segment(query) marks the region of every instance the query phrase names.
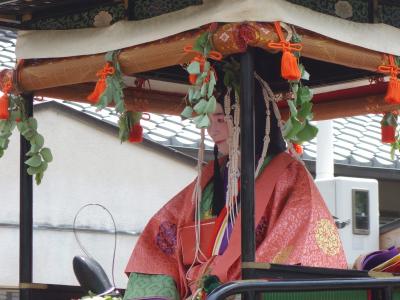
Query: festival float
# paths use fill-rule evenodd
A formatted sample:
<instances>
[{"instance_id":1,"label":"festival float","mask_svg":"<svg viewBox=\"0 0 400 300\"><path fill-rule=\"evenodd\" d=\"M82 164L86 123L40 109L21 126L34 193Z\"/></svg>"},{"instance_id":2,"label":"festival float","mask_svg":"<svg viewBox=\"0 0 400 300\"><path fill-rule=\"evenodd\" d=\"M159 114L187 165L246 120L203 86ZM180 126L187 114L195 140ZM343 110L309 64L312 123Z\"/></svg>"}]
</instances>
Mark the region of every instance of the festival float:
<instances>
[{"instance_id":1,"label":"festival float","mask_svg":"<svg viewBox=\"0 0 400 300\"><path fill-rule=\"evenodd\" d=\"M39 185L54 154L45 145L45 138L38 131L32 108L33 97L44 97L89 103L100 109L113 105L119 117L119 136L121 141L140 142L142 137L140 122L143 112L177 115L191 119L202 132L210 123L208 116L216 107L215 90L222 85L230 89L240 97L241 138L241 182L248 183L241 191L242 237L242 280L221 285L209 295L209 299L220 299L240 292L251 298L257 293L271 293L271 299L285 299L285 292L320 291L320 299L339 299L342 291L355 290L347 296L363 299L394 299L400 280L396 277L397 269L382 266L374 271L345 270L284 265L254 262L254 176L255 172L254 139L252 135L254 79L255 68L262 66L262 77L274 92L274 101L279 112L283 135L293 156L301 151L301 144L315 137L318 131L313 122L372 113L382 113L382 142L390 144L394 153L400 149L400 143L397 126L400 101L399 60L400 6L393 1L327 1L323 3L298 0L261 0L117 1L0 1L0 25L18 31L16 51L17 61L15 69L2 71L0 75L1 88L4 94L0 100L0 155L7 150L8 139L16 126L23 138L21 144L21 227L20 264L25 267L20 277L21 299L40 299L34 296L38 286L32 283L31 255L32 251L32 175ZM60 296L51 299L66 299L73 296ZM57 287L53 287L52 294L57 295ZM274 278L271 282L261 278Z\"/></svg>"}]
</instances>

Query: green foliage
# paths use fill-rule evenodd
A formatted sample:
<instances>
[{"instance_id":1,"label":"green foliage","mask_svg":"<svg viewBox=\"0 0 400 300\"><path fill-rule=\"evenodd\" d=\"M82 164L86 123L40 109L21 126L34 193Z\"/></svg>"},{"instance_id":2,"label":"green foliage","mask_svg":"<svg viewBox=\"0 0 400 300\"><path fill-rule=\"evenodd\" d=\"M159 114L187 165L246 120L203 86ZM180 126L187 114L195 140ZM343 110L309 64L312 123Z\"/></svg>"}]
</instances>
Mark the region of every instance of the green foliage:
<instances>
[{"instance_id":1,"label":"green foliage","mask_svg":"<svg viewBox=\"0 0 400 300\"><path fill-rule=\"evenodd\" d=\"M13 129L15 128L16 122L14 121L11 118L7 120L0 120L0 157L4 156L5 151L8 147L9 143L9 138L11 137Z\"/></svg>"},{"instance_id":2,"label":"green foliage","mask_svg":"<svg viewBox=\"0 0 400 300\"><path fill-rule=\"evenodd\" d=\"M207 114L214 112L216 107L216 101L214 94L216 83L216 76L215 71L207 60L212 49L211 34L208 30L207 32L202 33L193 46L193 50L199 52L198 59L192 60L186 68L186 71L192 76L194 76L195 80L194 84L189 88L187 96L188 104L182 112L180 116L184 119L191 119L194 112L198 115L192 119L197 128L206 128L211 124Z\"/></svg>"},{"instance_id":3,"label":"green foliage","mask_svg":"<svg viewBox=\"0 0 400 300\"><path fill-rule=\"evenodd\" d=\"M232 87L232 88L238 96L240 92L240 63L234 59L232 57L229 61L225 61L223 66L224 76L224 85L227 87Z\"/></svg>"},{"instance_id":4,"label":"green foliage","mask_svg":"<svg viewBox=\"0 0 400 300\"><path fill-rule=\"evenodd\" d=\"M133 126L137 122L139 122L142 114L137 112L133 112L127 111L125 106L123 89L126 87L123 81L123 74L120 65L118 61L118 55L119 51L110 51L105 56L105 60L111 64L114 67L115 71L112 75L107 76L106 81L106 88L100 97L99 101L96 105L97 109L100 110L114 104L116 112L119 117L118 125L119 123L119 136L121 143L129 139L129 135Z\"/></svg>"},{"instance_id":5,"label":"green foliage","mask_svg":"<svg viewBox=\"0 0 400 300\"><path fill-rule=\"evenodd\" d=\"M142 113L138 112L124 111L120 116L118 124L119 124L119 137L121 141L121 143L127 141L129 138L130 133L131 129L135 123L139 122L142 116Z\"/></svg>"},{"instance_id":6,"label":"green foliage","mask_svg":"<svg viewBox=\"0 0 400 300\"><path fill-rule=\"evenodd\" d=\"M387 112L389 113L385 113L381 121L381 125L386 126L390 126L397 127L397 121L398 117L397 115L392 113L393 112Z\"/></svg>"},{"instance_id":7,"label":"green foliage","mask_svg":"<svg viewBox=\"0 0 400 300\"><path fill-rule=\"evenodd\" d=\"M51 151L49 148L43 148L44 144L44 137L38 133L38 123L36 119L32 117L27 117L26 113L24 100L21 96L9 95L10 103L10 115L9 119L0 121L0 157L3 155L8 146L10 138L15 127L17 127L20 133L30 144L30 149L26 154L27 158L24 163L28 166L27 173L30 175L35 176L35 182L39 185L43 179L44 173L47 169L48 165L53 159Z\"/></svg>"},{"instance_id":8,"label":"green foliage","mask_svg":"<svg viewBox=\"0 0 400 300\"><path fill-rule=\"evenodd\" d=\"M396 151L399 151L400 154L400 137L398 127L398 116L396 113L388 112L386 113L385 113L381 121L381 125L384 126L391 126L395 128L396 132L395 141L391 143L391 147L390 156L393 161Z\"/></svg>"},{"instance_id":9,"label":"green foliage","mask_svg":"<svg viewBox=\"0 0 400 300\"><path fill-rule=\"evenodd\" d=\"M311 90L307 86L303 85L301 80L308 80L310 76L308 72L305 69L304 65L298 64L302 75L300 81L291 81L289 82L293 96L292 100L288 100L288 104L290 112L290 116L284 126L283 132L284 138L297 144L301 144L314 138L318 132L318 128L310 123L313 117L312 110L312 99L313 95ZM301 40L296 34L292 42L298 42ZM297 52L295 53L299 57L301 53Z\"/></svg>"}]
</instances>

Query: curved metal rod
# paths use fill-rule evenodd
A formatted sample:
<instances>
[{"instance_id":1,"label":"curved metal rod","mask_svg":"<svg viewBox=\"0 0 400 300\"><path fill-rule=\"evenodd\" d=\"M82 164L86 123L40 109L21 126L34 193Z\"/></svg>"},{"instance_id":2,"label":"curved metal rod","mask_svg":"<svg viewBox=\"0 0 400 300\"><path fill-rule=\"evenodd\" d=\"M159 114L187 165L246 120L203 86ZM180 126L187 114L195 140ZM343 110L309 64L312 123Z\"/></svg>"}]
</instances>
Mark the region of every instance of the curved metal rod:
<instances>
[{"instance_id":1,"label":"curved metal rod","mask_svg":"<svg viewBox=\"0 0 400 300\"><path fill-rule=\"evenodd\" d=\"M375 279L353 278L354 279L320 280L309 280L279 281L257 280L249 280L235 281L223 284L217 288L208 296L207 300L215 300L224 299L229 296L250 291L258 292L279 291L314 291L329 290L348 289L371 288L384 288L397 286L400 287L400 278Z\"/></svg>"}]
</instances>

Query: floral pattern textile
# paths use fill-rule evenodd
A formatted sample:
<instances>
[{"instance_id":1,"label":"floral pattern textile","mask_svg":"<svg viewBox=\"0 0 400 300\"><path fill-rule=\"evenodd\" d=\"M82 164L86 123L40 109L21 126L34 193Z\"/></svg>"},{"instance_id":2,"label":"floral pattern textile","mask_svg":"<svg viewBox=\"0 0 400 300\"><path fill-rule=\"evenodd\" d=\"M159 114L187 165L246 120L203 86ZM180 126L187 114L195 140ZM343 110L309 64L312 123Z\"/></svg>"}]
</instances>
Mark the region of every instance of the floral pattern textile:
<instances>
[{"instance_id":1,"label":"floral pattern textile","mask_svg":"<svg viewBox=\"0 0 400 300\"><path fill-rule=\"evenodd\" d=\"M370 15L372 12L371 1L357 0L288 0L286 1L306 7L318 12L347 19L353 21L363 23L369 23L375 18L374 23L383 23L400 28L400 6L382 1L378 2L377 9L374 16Z\"/></svg>"},{"instance_id":2,"label":"floral pattern textile","mask_svg":"<svg viewBox=\"0 0 400 300\"><path fill-rule=\"evenodd\" d=\"M160 275L150 275L144 274L132 273L129 278L128 286L125 292L123 300L128 300L148 298L148 295L151 295L155 298L170 300L175 300L180 299L174 282L172 278L168 276Z\"/></svg>"},{"instance_id":3,"label":"floral pattern textile","mask_svg":"<svg viewBox=\"0 0 400 300\"><path fill-rule=\"evenodd\" d=\"M51 18L51 17L40 19L25 23L28 29L35 30L55 30L76 29L92 27L95 27L96 23L96 17L98 18L99 14L108 13L112 19L108 22L111 24L124 19L126 14L125 9L123 3L117 3L112 5L100 5L97 7L83 12L75 13L68 14L64 16Z\"/></svg>"},{"instance_id":4,"label":"floral pattern textile","mask_svg":"<svg viewBox=\"0 0 400 300\"><path fill-rule=\"evenodd\" d=\"M156 242L157 246L161 249L162 252L168 255L173 255L175 252L177 240L177 228L176 224L173 224L167 221L164 221L159 227L159 231L156 237Z\"/></svg>"},{"instance_id":5,"label":"floral pattern textile","mask_svg":"<svg viewBox=\"0 0 400 300\"><path fill-rule=\"evenodd\" d=\"M256 219L261 221L258 230L258 246L256 252L256 262L277 262L285 264L299 264L307 266L346 268L347 264L337 231L331 216L310 175L301 163L293 159L286 153L282 153L273 159L257 179L255 187L256 203L256 214L261 217ZM194 206L192 200L192 195L195 183L193 182L171 200L150 220L139 239L126 269L126 273L161 274L170 276L174 281L181 298L185 298L195 290L199 279L207 272L217 276L223 282L239 279L241 274L240 250L240 223L239 219L235 224L228 247L222 255L214 256L206 262L199 263L190 268L182 263L182 251L176 251L171 256L153 242L160 231L160 225L167 221L172 224L176 224L178 228L191 224L194 219ZM201 186L203 190L213 174L213 164L209 163L202 171ZM289 164L276 175L276 167L284 160L289 160ZM271 176L277 179L276 184L270 189ZM269 197L265 197L267 189L273 192ZM180 249L180 242L178 238L176 249Z\"/></svg>"},{"instance_id":6,"label":"floral pattern textile","mask_svg":"<svg viewBox=\"0 0 400 300\"><path fill-rule=\"evenodd\" d=\"M331 15L338 17L338 8L337 4L342 4L342 7L347 7L343 4L348 4L352 8L352 12L351 16L346 19L357 22L365 23L369 22L369 14L368 1L360 0L349 0L345 1L341 0L322 0L324 1L318 0L286 0L289 2L300 5L304 6L318 12Z\"/></svg>"},{"instance_id":7,"label":"floral pattern textile","mask_svg":"<svg viewBox=\"0 0 400 300\"><path fill-rule=\"evenodd\" d=\"M185 8L192 5L198 5L202 4L202 0L136 0L134 1L130 1L129 6L133 5L129 9L129 19L136 20L146 19Z\"/></svg>"}]
</instances>

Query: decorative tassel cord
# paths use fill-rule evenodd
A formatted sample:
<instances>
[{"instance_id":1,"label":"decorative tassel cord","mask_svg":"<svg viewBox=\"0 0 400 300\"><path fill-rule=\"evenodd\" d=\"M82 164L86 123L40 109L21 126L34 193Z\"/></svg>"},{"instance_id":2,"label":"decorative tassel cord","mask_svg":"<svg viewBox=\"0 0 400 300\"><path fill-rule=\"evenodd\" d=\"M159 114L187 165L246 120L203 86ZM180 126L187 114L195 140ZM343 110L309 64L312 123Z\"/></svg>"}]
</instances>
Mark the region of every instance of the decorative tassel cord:
<instances>
[{"instance_id":1,"label":"decorative tassel cord","mask_svg":"<svg viewBox=\"0 0 400 300\"><path fill-rule=\"evenodd\" d=\"M239 192L238 187L238 181L240 176L239 165L239 161L240 153L239 149L240 129L240 106L238 97L235 92L235 104L231 106L231 94L232 90L228 89L224 99L224 103L225 121L227 122L229 135L228 137L229 153L229 160L227 164L228 170L228 177L226 197L226 203L228 222L230 219L233 223L239 211L237 200ZM231 114L233 108L233 119ZM227 237L229 238L229 233L227 233Z\"/></svg>"},{"instance_id":2,"label":"decorative tassel cord","mask_svg":"<svg viewBox=\"0 0 400 300\"><path fill-rule=\"evenodd\" d=\"M202 167L204 160L204 151L205 145L204 147L205 131L203 127L201 130L201 139L199 147L198 155L197 170L198 174L192 196L192 200L195 204L195 235L196 239L195 248L195 255L194 260L186 273L186 279L189 279L187 275L194 266L196 262L203 263L206 261L206 255L202 252L200 247L201 233L200 227L201 223L201 208L200 210L202 196L201 183L202 171Z\"/></svg>"},{"instance_id":3,"label":"decorative tassel cord","mask_svg":"<svg viewBox=\"0 0 400 300\"><path fill-rule=\"evenodd\" d=\"M261 83L263 92L264 98L270 97L273 108L273 110L277 120L277 123L283 137L283 131L284 123L283 123L279 109L277 105L277 101L271 89L267 83L256 73L255 74L255 78ZM295 150L292 143L289 141L287 141L288 149L289 149L289 153L293 156L304 165L304 163L301 159L299 155ZM260 160L257 168L260 167L260 161L262 165L263 160ZM265 148L265 144L264 143L263 153L266 152ZM268 132L268 136L269 138L269 134Z\"/></svg>"},{"instance_id":4,"label":"decorative tassel cord","mask_svg":"<svg viewBox=\"0 0 400 300\"><path fill-rule=\"evenodd\" d=\"M263 146L261 156L259 159L255 173L255 177L258 177L259 174L266 157L270 141L270 133L271 123L270 125L271 120L270 113L271 115L269 103L273 103L275 102L274 95L272 91L269 87L267 83L262 80L260 76L256 73L255 74L255 78L259 81L262 86L262 91L265 103L266 109L266 115L265 134L263 140Z\"/></svg>"},{"instance_id":5,"label":"decorative tassel cord","mask_svg":"<svg viewBox=\"0 0 400 300\"><path fill-rule=\"evenodd\" d=\"M227 163L228 175L228 179L226 195L226 199L227 217L233 224L239 212L239 207L237 199L239 192L239 186L238 182L240 177L239 161L240 155L239 145L240 139L240 108L238 96L235 92L235 104L231 105L231 94L232 90L229 87L224 99L224 104L225 120L228 126L228 131L229 159ZM259 81L262 87L262 91L266 107L266 116L265 135L263 141L263 147L260 159L258 161L254 177L258 177L266 157L270 141L271 117L270 103L272 103L273 111L277 120L277 123L283 137L283 131L284 123L282 120L275 96L268 84L256 73L254 73L255 78ZM198 156L198 162L197 166L198 172L198 176L192 196L192 200L195 204L195 229L196 239L195 258L187 273L192 269L196 262L203 263L206 261L206 257L201 250L200 245L201 231L200 233L201 213L200 207L202 195L201 184L202 165L204 157L204 128L201 131L201 139ZM289 151L297 160L304 164L295 150L292 143L287 142ZM233 118L231 114L233 108ZM229 237L229 233L226 235Z\"/></svg>"},{"instance_id":6,"label":"decorative tassel cord","mask_svg":"<svg viewBox=\"0 0 400 300\"><path fill-rule=\"evenodd\" d=\"M115 262L117 243L117 233L116 224L113 216L109 210L104 206L100 204L95 203L91 203L85 205L81 207L75 215L73 223L73 232L76 240L80 248L84 253L87 257L93 258L83 245L80 240L76 229L76 222L79 215L84 209L90 206L95 206L99 207L103 209L107 212L111 219L113 224L114 234L114 244L112 260L112 283L114 287L116 287L115 280L114 269L115 271Z\"/></svg>"}]
</instances>

